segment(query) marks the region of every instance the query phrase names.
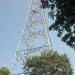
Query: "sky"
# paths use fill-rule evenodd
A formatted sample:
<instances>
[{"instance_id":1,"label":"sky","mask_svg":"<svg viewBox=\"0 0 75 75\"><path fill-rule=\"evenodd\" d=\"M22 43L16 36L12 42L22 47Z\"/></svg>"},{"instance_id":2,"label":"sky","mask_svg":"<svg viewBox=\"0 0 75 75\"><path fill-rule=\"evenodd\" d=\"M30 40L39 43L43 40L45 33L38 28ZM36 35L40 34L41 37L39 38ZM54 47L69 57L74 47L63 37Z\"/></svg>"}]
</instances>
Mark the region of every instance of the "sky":
<instances>
[{"instance_id":1,"label":"sky","mask_svg":"<svg viewBox=\"0 0 75 75\"><path fill-rule=\"evenodd\" d=\"M27 17L30 10L29 11L31 4L31 0L0 0L0 67L1 67L5 66L10 68L11 63L12 65L12 60L16 51L17 46L20 38L21 34L23 28ZM58 37L57 39L56 33L55 31L51 31L49 32L52 45L52 48L57 51L57 52L61 54L66 53L68 55L68 59L69 58L72 65L72 67L74 70L75 72L75 59L74 61L75 55L75 51L66 45L67 44L62 43L60 39ZM48 25L49 26L52 21L53 20L48 19L48 17L47 13L45 13ZM75 73L73 74L75 75Z\"/></svg>"}]
</instances>

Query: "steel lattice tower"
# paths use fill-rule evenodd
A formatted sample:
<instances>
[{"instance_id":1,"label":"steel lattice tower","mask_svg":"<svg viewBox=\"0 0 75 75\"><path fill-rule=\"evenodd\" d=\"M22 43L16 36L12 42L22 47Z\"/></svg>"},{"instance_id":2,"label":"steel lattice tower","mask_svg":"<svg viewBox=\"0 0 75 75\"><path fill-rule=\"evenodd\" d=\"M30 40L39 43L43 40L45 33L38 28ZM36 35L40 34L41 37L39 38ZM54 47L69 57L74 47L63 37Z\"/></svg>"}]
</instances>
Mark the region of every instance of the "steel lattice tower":
<instances>
[{"instance_id":1,"label":"steel lattice tower","mask_svg":"<svg viewBox=\"0 0 75 75\"><path fill-rule=\"evenodd\" d=\"M23 29L21 37L17 48L16 51L15 57L13 63L14 61L13 66L14 68L20 60L21 61L23 62L21 63L25 63L25 58L29 57L29 56L38 54L39 53L44 50L50 50L51 48L51 44L48 31L47 25L44 13L42 7L41 9L41 5L42 5L40 0L33 0L32 2L32 6L26 23L24 26L24 29Z\"/></svg>"}]
</instances>

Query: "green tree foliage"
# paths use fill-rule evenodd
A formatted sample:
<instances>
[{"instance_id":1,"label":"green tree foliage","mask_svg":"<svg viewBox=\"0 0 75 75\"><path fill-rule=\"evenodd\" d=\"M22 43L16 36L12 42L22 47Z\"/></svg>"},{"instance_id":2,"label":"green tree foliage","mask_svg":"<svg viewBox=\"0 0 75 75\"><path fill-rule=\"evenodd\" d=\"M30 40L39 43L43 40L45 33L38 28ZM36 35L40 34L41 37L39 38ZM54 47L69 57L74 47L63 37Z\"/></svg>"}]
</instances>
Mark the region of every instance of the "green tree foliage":
<instances>
[{"instance_id":1,"label":"green tree foliage","mask_svg":"<svg viewBox=\"0 0 75 75\"><path fill-rule=\"evenodd\" d=\"M4 67L3 67L1 68L0 69L0 75L10 75L10 72L8 68Z\"/></svg>"},{"instance_id":2,"label":"green tree foliage","mask_svg":"<svg viewBox=\"0 0 75 75\"><path fill-rule=\"evenodd\" d=\"M56 20L55 21L50 27L49 30L53 30L52 29L57 31L58 33L57 34L61 39L61 40L71 47L75 49L75 0L41 0L42 4L42 6L45 10L45 8L49 8L50 12L48 13L51 18Z\"/></svg>"},{"instance_id":3,"label":"green tree foliage","mask_svg":"<svg viewBox=\"0 0 75 75\"><path fill-rule=\"evenodd\" d=\"M68 58L67 58L66 54L62 55L60 55L56 52L50 51L45 51L47 52L42 52L41 55L31 57L26 60L26 64L24 64L24 69L26 73L26 69L27 70L27 74L25 75L73 75L71 65Z\"/></svg>"}]
</instances>

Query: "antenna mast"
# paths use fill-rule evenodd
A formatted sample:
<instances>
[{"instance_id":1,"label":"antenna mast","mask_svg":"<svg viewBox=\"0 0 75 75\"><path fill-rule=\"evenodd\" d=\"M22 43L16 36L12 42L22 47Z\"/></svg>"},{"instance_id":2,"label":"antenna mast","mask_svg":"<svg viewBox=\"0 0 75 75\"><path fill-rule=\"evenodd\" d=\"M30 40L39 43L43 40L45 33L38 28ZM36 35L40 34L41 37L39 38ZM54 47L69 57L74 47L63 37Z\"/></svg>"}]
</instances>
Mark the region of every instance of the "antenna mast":
<instances>
[{"instance_id":1,"label":"antenna mast","mask_svg":"<svg viewBox=\"0 0 75 75\"><path fill-rule=\"evenodd\" d=\"M26 23L24 26L21 36L18 46L16 50L15 57L12 65L12 69L17 66L17 63L21 61L22 63L22 64L26 62L26 60L25 59L30 56L33 55L39 54L41 51L47 50L51 50L51 44L50 40L49 33L47 26L46 19L45 18L43 9L41 8L41 4L42 5L40 0L33 0L32 2L32 6Z\"/></svg>"}]
</instances>

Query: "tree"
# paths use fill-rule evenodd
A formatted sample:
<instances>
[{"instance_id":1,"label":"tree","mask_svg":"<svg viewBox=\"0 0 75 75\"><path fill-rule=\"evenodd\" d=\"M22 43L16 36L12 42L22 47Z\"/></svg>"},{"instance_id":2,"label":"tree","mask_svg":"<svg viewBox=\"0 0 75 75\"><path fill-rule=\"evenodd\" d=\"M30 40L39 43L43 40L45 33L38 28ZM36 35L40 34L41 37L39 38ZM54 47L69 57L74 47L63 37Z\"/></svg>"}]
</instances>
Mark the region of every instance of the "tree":
<instances>
[{"instance_id":1,"label":"tree","mask_svg":"<svg viewBox=\"0 0 75 75\"><path fill-rule=\"evenodd\" d=\"M24 66L25 73L27 68L27 74L25 75L73 75L71 65L69 61L69 59L68 59L66 54L62 55L60 55L56 52L50 51L44 51L46 52L42 52L41 55L35 56L33 56L29 58L28 57L25 64L24 65Z\"/></svg>"},{"instance_id":2,"label":"tree","mask_svg":"<svg viewBox=\"0 0 75 75\"><path fill-rule=\"evenodd\" d=\"M49 30L53 30L52 29L57 31L57 33L58 31L57 36L61 38L61 40L71 47L75 49L75 1L73 0L41 0L42 4L42 8L45 8L43 9L49 8L50 11L48 13L51 18L55 20L55 21L49 28Z\"/></svg>"},{"instance_id":3,"label":"tree","mask_svg":"<svg viewBox=\"0 0 75 75\"><path fill-rule=\"evenodd\" d=\"M4 67L3 67L1 68L0 69L0 75L10 75L10 72L8 68Z\"/></svg>"}]
</instances>

